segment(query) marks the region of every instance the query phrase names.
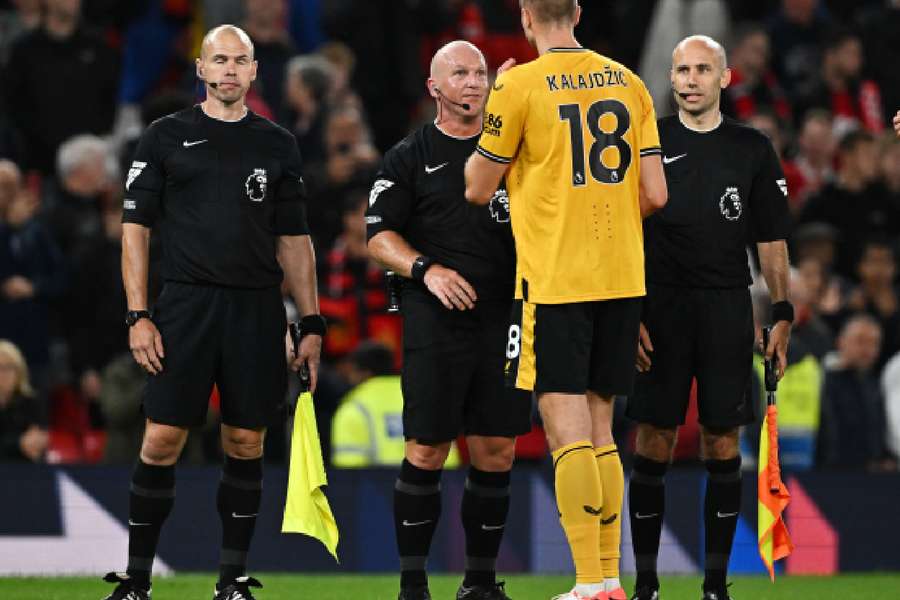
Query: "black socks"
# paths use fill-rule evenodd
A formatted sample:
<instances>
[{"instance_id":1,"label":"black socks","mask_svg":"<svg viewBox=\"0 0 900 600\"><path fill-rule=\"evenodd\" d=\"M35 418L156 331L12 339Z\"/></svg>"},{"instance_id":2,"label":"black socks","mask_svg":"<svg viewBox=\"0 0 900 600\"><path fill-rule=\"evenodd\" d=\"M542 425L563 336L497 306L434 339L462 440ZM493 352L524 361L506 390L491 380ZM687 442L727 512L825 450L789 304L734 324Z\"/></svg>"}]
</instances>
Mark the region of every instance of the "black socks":
<instances>
[{"instance_id":1,"label":"black socks","mask_svg":"<svg viewBox=\"0 0 900 600\"><path fill-rule=\"evenodd\" d=\"M175 465L165 466L148 465L139 459L135 466L130 487L129 516L129 551L127 572L136 586L145 589L150 589L150 576L161 529L173 506L175 495Z\"/></svg>"},{"instance_id":2,"label":"black socks","mask_svg":"<svg viewBox=\"0 0 900 600\"><path fill-rule=\"evenodd\" d=\"M217 506L223 529L222 545L220 557L220 573L218 585L222 588L245 574L247 554L253 534L262 494L262 458L250 459L238 459L226 456L224 460L223 473L217 496Z\"/></svg>"},{"instance_id":3,"label":"black socks","mask_svg":"<svg viewBox=\"0 0 900 600\"><path fill-rule=\"evenodd\" d=\"M401 466L400 474L395 484L394 499L394 515L396 536L400 560L401 580L401 587L405 588L427 586L426 563L432 539L441 511L440 481L442 470L433 471L420 469L405 459Z\"/></svg>"},{"instance_id":4,"label":"black socks","mask_svg":"<svg viewBox=\"0 0 900 600\"><path fill-rule=\"evenodd\" d=\"M462 521L466 536L466 561L464 586L482 585L487 586L495 583L496 561L503 535L510 503L509 490L510 472L484 472L470 466L465 485L461 509Z\"/></svg>"}]
</instances>

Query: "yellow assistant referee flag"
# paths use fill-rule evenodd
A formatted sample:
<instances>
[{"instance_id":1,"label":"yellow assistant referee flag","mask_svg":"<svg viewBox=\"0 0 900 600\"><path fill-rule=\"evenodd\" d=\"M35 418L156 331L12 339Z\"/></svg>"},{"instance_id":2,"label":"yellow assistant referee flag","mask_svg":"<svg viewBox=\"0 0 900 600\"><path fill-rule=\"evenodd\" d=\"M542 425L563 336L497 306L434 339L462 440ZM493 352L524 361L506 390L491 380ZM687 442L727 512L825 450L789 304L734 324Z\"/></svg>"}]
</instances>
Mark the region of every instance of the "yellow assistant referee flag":
<instances>
[{"instance_id":1,"label":"yellow assistant referee flag","mask_svg":"<svg viewBox=\"0 0 900 600\"><path fill-rule=\"evenodd\" d=\"M282 533L300 533L316 538L322 542L337 561L338 559L336 551L339 535L338 529L327 499L322 489L327 483L311 393L305 392L298 398L294 421L287 493L282 528Z\"/></svg>"}]
</instances>

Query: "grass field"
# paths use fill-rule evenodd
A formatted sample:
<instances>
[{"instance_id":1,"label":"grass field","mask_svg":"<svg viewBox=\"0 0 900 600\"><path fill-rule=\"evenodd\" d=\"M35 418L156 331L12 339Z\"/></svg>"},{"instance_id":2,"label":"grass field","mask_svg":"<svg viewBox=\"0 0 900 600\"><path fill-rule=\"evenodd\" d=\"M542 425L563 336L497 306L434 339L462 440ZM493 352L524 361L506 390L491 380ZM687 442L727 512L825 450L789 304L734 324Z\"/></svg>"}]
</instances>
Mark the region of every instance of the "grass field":
<instances>
[{"instance_id":1,"label":"grass field","mask_svg":"<svg viewBox=\"0 0 900 600\"><path fill-rule=\"evenodd\" d=\"M735 600L843 600L854 598L900 598L900 574L861 574L832 577L780 577L774 585L762 577L734 577L731 593ZM353 575L347 576L264 574L254 574L267 586L257 594L258 600L396 600L398 579L394 575L377 576ZM1 578L0 583L0 597L18 600L98 600L110 592L113 587L97 578ZM173 577L157 578L153 592L153 600L211 599L214 580L213 574L179 574ZM507 592L513 600L546 600L568 589L572 582L571 577L515 575L506 577ZM662 600L699 600L700 577L663 577ZM433 600L454 600L460 576L431 576L431 587ZM631 581L626 581L626 589L631 591Z\"/></svg>"}]
</instances>

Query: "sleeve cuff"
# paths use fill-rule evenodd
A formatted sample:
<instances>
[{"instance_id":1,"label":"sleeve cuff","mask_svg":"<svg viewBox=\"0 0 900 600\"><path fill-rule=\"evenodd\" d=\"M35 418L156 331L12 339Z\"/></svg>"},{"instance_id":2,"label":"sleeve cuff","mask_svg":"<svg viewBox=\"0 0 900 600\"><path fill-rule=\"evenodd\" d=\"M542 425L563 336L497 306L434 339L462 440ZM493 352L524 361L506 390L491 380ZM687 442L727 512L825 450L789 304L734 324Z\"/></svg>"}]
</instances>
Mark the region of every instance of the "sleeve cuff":
<instances>
[{"instance_id":1,"label":"sleeve cuff","mask_svg":"<svg viewBox=\"0 0 900 600\"><path fill-rule=\"evenodd\" d=\"M654 146L646 148L640 150L640 155L641 157L654 155L658 155L662 154L661 147L659 146Z\"/></svg>"},{"instance_id":2,"label":"sleeve cuff","mask_svg":"<svg viewBox=\"0 0 900 600\"><path fill-rule=\"evenodd\" d=\"M508 164L512 162L512 158L508 158L500 156L489 151L485 149L479 144L476 149L478 153L495 162L503 164Z\"/></svg>"}]
</instances>

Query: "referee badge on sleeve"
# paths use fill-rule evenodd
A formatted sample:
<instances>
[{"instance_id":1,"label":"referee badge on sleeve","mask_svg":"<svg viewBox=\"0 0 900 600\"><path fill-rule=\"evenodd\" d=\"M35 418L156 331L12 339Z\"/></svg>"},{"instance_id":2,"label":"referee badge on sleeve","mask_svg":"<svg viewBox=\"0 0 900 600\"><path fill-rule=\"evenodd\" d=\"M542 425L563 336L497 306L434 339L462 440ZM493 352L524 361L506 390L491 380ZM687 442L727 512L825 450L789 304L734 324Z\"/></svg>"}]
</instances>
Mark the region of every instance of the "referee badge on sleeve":
<instances>
[{"instance_id":1,"label":"referee badge on sleeve","mask_svg":"<svg viewBox=\"0 0 900 600\"><path fill-rule=\"evenodd\" d=\"M266 196L267 178L267 174L265 169L261 168L256 168L248 177L245 183L245 190L250 200L256 202L262 202Z\"/></svg>"},{"instance_id":2,"label":"referee badge on sleeve","mask_svg":"<svg viewBox=\"0 0 900 600\"><path fill-rule=\"evenodd\" d=\"M735 221L741 218L742 212L742 202L740 197L738 188L729 186L720 199L719 204L720 211L724 218L729 221Z\"/></svg>"}]
</instances>

